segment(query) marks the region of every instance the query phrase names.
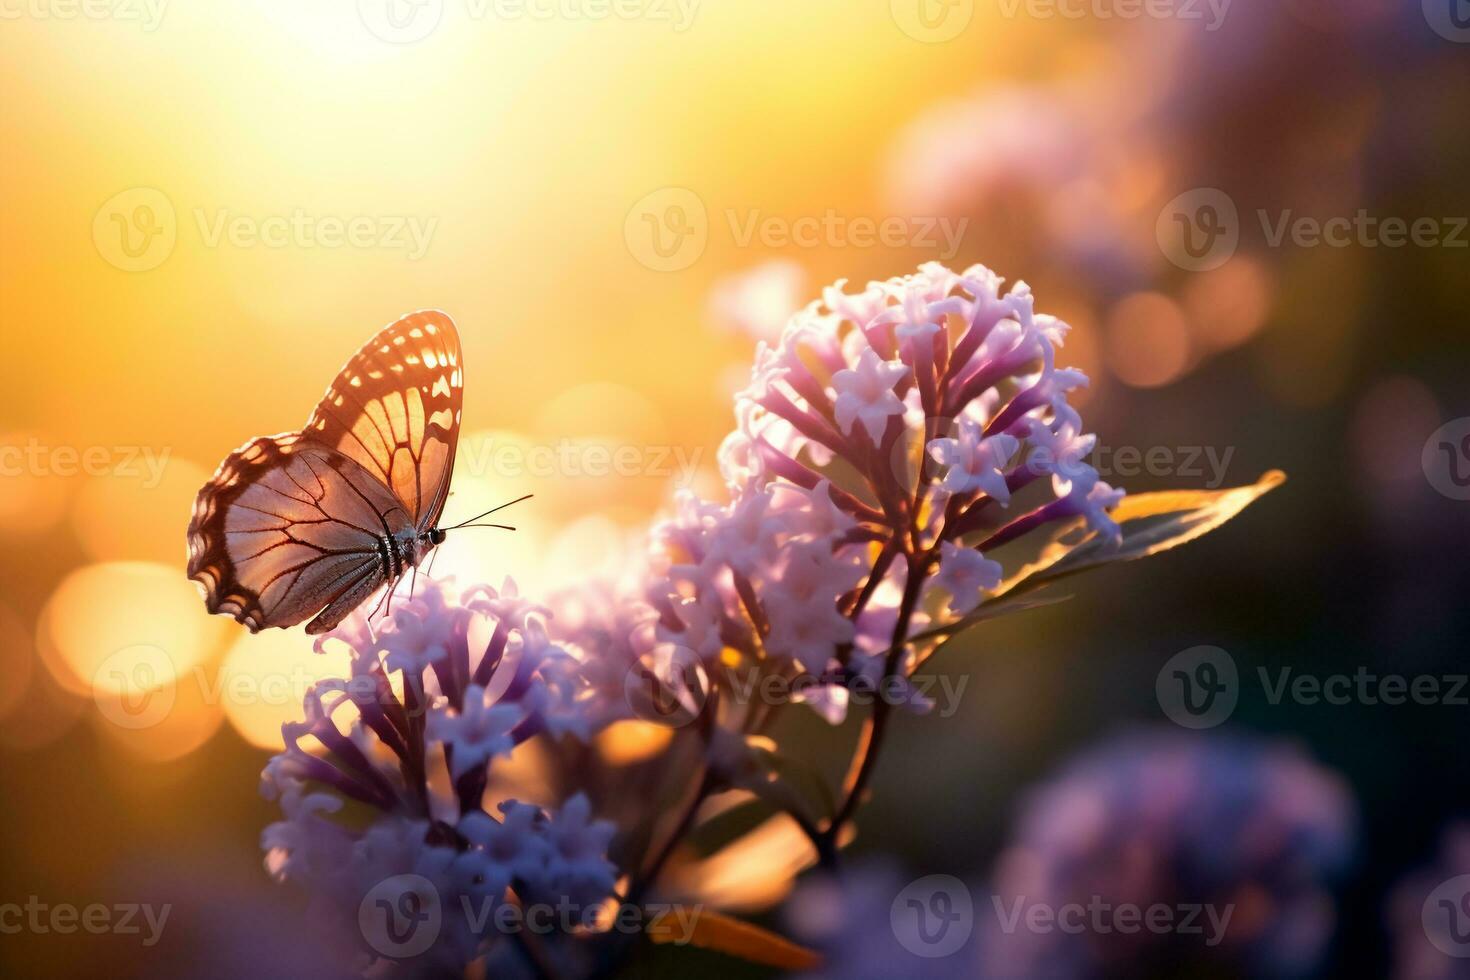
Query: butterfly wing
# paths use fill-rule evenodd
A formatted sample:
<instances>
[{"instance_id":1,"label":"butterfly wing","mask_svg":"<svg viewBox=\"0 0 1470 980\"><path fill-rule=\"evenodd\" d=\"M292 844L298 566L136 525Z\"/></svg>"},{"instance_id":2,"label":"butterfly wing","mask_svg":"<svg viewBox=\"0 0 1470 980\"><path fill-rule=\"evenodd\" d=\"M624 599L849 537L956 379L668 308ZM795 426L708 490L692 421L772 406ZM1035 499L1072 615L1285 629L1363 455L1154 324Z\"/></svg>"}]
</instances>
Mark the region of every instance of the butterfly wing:
<instances>
[{"instance_id":1,"label":"butterfly wing","mask_svg":"<svg viewBox=\"0 0 1470 980\"><path fill-rule=\"evenodd\" d=\"M404 504L372 473L351 457L293 433L255 439L228 457L198 495L188 533L190 577L204 586L208 611L228 613L254 633L262 628L294 626L326 608L308 627L308 633L329 629L378 587L402 574L402 560L387 542L412 523Z\"/></svg>"},{"instance_id":2,"label":"butterfly wing","mask_svg":"<svg viewBox=\"0 0 1470 980\"><path fill-rule=\"evenodd\" d=\"M453 321L440 311L421 311L406 316L380 331L347 362L310 418L302 434L353 459L393 491L407 511L419 532L435 526L447 499L461 417L463 383L461 345Z\"/></svg>"}]
</instances>

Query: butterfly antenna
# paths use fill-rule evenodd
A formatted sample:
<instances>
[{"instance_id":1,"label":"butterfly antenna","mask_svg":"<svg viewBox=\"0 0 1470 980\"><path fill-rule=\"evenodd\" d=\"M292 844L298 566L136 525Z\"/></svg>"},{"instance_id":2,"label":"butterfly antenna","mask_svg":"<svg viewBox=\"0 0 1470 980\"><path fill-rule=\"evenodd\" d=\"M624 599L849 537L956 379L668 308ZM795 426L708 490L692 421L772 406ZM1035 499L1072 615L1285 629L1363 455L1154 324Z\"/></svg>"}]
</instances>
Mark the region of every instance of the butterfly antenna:
<instances>
[{"instance_id":1,"label":"butterfly antenna","mask_svg":"<svg viewBox=\"0 0 1470 980\"><path fill-rule=\"evenodd\" d=\"M447 527L439 528L443 531L456 529L468 526L484 517L523 501L532 498L534 494L526 494L526 495L498 506L458 524ZM488 525L491 526L499 526L504 527L503 525Z\"/></svg>"},{"instance_id":2,"label":"butterfly antenna","mask_svg":"<svg viewBox=\"0 0 1470 980\"><path fill-rule=\"evenodd\" d=\"M486 527L503 529L513 531L518 530L513 526L491 523L480 524L474 523L459 525L454 529L465 529L477 527Z\"/></svg>"}]
</instances>

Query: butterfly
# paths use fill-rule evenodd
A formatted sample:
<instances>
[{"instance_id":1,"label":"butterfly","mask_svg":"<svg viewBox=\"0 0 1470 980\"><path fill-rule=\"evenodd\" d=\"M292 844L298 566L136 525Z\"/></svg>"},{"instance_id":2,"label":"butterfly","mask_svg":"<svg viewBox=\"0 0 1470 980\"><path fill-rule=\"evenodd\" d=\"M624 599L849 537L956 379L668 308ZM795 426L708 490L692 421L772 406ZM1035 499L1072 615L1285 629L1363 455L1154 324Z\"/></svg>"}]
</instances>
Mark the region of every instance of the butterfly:
<instances>
[{"instance_id":1,"label":"butterfly","mask_svg":"<svg viewBox=\"0 0 1470 980\"><path fill-rule=\"evenodd\" d=\"M405 573L416 569L454 527L470 526L486 514L444 529L438 523L448 497L462 413L463 367L459 334L447 314L430 310L409 314L381 330L346 363L300 431L255 438L229 455L197 495L188 532L188 576L201 585L209 612L231 615L253 633L269 627L290 627L309 619L306 633L327 633L385 584L385 600Z\"/></svg>"}]
</instances>

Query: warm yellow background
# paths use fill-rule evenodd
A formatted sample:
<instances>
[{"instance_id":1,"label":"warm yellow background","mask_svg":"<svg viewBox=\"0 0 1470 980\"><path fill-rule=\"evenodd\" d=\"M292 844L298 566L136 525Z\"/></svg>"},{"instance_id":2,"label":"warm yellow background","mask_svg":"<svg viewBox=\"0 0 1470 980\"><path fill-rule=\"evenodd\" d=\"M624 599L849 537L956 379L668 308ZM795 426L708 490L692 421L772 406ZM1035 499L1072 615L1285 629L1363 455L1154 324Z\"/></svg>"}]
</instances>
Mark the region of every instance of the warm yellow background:
<instances>
[{"instance_id":1,"label":"warm yellow background","mask_svg":"<svg viewBox=\"0 0 1470 980\"><path fill-rule=\"evenodd\" d=\"M15 659L36 621L41 655L79 695L108 656L137 643L164 647L177 669L208 672L238 631L207 621L190 588L154 568L104 567L52 594L67 572L92 561L148 560L181 571L189 500L221 456L253 435L298 427L340 363L376 328L410 309L439 306L459 322L466 349L465 455L584 439L647 448L651 473L630 479L496 475L493 465L460 475L449 517L533 490L539 499L519 509L517 537L459 537L439 569L547 587L573 573L615 565L624 540L670 499L673 464L697 461L709 492L715 447L730 423L729 380L749 360L750 341L708 330L705 304L711 282L781 252L803 263L811 283L896 274L933 255L922 249L741 247L726 215L882 217L881 161L893 134L930 100L971 90L982 73L1034 71L1015 45L1039 26L974 18L953 42L928 44L904 33L886 0L696 4L687 26L677 5L650 3L648 18L476 18L464 0L448 0L437 29L414 44L379 39L350 0L166 4L159 22L58 15L65 8L12 6L0 32L5 176L0 244L5 348L0 374L6 444L42 447L41 466L8 481L0 522L18 554L3 560ZM657 272L640 261L635 204L670 187L692 190L707 210L707 248L689 268ZM394 243L324 247L298 235L274 245L219 233L220 222L300 214L309 221L370 219L372 241L409 221L430 233L422 256ZM234 662L311 658L299 641L245 641ZM268 745L283 713L231 708L256 743ZM65 476L69 450L99 453L106 472ZM209 726L166 748L123 735L146 755L179 753L207 734ZM1070 57L1069 31L1051 23L1049 59ZM134 263L122 250L122 227L135 247L149 226L158 229ZM61 727L27 725L23 742L44 741Z\"/></svg>"}]
</instances>

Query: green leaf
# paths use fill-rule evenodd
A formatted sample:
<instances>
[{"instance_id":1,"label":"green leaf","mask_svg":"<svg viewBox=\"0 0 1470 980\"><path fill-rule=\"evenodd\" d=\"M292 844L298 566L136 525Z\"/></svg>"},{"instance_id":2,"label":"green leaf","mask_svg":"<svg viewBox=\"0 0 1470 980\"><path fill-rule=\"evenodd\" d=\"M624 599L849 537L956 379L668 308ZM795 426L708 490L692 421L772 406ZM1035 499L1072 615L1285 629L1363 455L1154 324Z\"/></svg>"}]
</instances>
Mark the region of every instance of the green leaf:
<instances>
[{"instance_id":1,"label":"green leaf","mask_svg":"<svg viewBox=\"0 0 1470 980\"><path fill-rule=\"evenodd\" d=\"M1038 558L1003 583L994 595L970 614L954 622L927 631L913 639L949 637L978 622L1006 613L1061 600L1036 597L1022 598L1065 577L1100 566L1158 554L1194 540L1222 526L1263 495L1281 485L1286 478L1283 472L1273 469L1252 485L1212 491L1167 491L1129 495L1110 513L1121 529L1121 542L1115 543L1088 530L1080 517L1057 532Z\"/></svg>"}]
</instances>

